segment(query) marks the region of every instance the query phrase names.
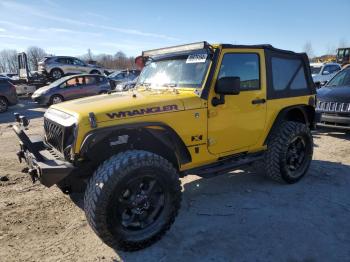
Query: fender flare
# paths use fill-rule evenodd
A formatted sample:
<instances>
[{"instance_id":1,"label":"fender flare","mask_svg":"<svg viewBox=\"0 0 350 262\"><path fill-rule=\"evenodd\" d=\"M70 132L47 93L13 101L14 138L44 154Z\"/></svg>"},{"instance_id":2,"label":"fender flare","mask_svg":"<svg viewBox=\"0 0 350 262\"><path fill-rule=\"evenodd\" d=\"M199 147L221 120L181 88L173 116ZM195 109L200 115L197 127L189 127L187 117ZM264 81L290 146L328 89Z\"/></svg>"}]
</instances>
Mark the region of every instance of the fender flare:
<instances>
[{"instance_id":1,"label":"fender flare","mask_svg":"<svg viewBox=\"0 0 350 262\"><path fill-rule=\"evenodd\" d=\"M120 125L92 130L86 135L82 143L79 151L79 155L82 156L87 155L97 145L102 142L103 143L109 138L118 136L120 134L126 134L136 131L139 135L146 131L148 135L151 135L153 139L157 140L164 148L162 149L169 150L175 154L178 164L180 165L188 163L192 161L190 153L185 144L178 134L169 126L163 123L157 122L140 122L142 123L137 123ZM136 141L128 141L127 144L131 144Z\"/></svg>"},{"instance_id":2,"label":"fender flare","mask_svg":"<svg viewBox=\"0 0 350 262\"><path fill-rule=\"evenodd\" d=\"M313 128L315 124L314 122L315 118L315 111L313 106L311 105L302 104L298 105L295 105L284 108L280 111L275 119L273 124L269 132L264 141L264 145L266 145L273 132L279 127L283 120L287 118L288 113L293 110L299 110L302 114L305 122L308 127L309 125L312 129ZM308 110L311 110L312 107L312 116L309 115Z\"/></svg>"}]
</instances>

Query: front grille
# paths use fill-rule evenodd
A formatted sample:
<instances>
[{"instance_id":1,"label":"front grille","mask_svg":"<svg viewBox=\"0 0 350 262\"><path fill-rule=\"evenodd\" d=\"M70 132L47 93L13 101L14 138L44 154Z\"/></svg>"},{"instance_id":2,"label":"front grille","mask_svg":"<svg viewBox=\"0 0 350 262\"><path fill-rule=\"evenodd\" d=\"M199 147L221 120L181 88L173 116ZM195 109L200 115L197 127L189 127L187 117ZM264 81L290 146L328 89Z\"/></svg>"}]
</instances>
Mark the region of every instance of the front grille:
<instances>
[{"instance_id":1,"label":"front grille","mask_svg":"<svg viewBox=\"0 0 350 262\"><path fill-rule=\"evenodd\" d=\"M44 126L45 132L46 142L60 152L63 153L63 147L64 139L65 127L62 126L46 118L44 118Z\"/></svg>"},{"instance_id":2,"label":"front grille","mask_svg":"<svg viewBox=\"0 0 350 262\"><path fill-rule=\"evenodd\" d=\"M318 101L317 103L316 110L318 111L325 112L344 113L350 113L350 103L331 102Z\"/></svg>"}]
</instances>

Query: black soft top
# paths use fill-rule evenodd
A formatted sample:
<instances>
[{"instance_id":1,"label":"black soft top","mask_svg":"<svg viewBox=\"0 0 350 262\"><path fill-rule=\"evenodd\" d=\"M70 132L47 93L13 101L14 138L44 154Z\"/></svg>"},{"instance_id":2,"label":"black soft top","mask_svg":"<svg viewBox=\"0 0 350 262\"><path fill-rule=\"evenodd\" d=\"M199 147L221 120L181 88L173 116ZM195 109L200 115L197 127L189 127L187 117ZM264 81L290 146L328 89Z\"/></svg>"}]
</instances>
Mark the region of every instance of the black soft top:
<instances>
[{"instance_id":1,"label":"black soft top","mask_svg":"<svg viewBox=\"0 0 350 262\"><path fill-rule=\"evenodd\" d=\"M276 48L269 44L250 45L243 45L225 44L221 44L222 48L237 48L258 49L262 49L272 51L274 52L287 54L300 56L304 56L307 54L303 52L301 53L299 53L287 50Z\"/></svg>"}]
</instances>

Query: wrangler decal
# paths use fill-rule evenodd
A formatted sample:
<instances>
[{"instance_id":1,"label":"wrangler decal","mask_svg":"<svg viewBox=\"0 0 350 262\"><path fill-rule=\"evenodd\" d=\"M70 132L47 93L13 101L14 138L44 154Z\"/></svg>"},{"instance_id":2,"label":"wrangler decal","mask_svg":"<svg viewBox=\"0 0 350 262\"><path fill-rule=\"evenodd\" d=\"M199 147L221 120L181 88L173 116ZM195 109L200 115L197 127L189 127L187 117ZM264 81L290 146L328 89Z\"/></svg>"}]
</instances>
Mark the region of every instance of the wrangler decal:
<instances>
[{"instance_id":1,"label":"wrangler decal","mask_svg":"<svg viewBox=\"0 0 350 262\"><path fill-rule=\"evenodd\" d=\"M150 114L161 112L172 111L178 110L178 106L175 104L171 105L166 105L161 107L159 106L147 108L137 109L132 110L128 111L122 111L110 113L106 113L107 116L112 119L117 118L121 118L131 116L137 116L141 115Z\"/></svg>"}]
</instances>

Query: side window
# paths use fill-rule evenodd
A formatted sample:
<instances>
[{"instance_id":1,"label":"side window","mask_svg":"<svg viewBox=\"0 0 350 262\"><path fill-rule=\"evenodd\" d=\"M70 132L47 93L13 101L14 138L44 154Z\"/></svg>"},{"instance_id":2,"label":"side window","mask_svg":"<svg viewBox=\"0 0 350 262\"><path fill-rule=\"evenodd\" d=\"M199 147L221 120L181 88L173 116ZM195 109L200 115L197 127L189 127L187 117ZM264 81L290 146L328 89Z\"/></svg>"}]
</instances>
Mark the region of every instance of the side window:
<instances>
[{"instance_id":1,"label":"side window","mask_svg":"<svg viewBox=\"0 0 350 262\"><path fill-rule=\"evenodd\" d=\"M278 57L272 57L271 61L272 69L272 80L273 90L279 92L287 92L290 90L307 90L308 88L307 81L305 75L304 67L301 59L290 59Z\"/></svg>"},{"instance_id":2,"label":"side window","mask_svg":"<svg viewBox=\"0 0 350 262\"><path fill-rule=\"evenodd\" d=\"M81 66L85 66L85 65L81 60L77 59L73 59L73 64L76 65Z\"/></svg>"},{"instance_id":3,"label":"side window","mask_svg":"<svg viewBox=\"0 0 350 262\"><path fill-rule=\"evenodd\" d=\"M91 76L86 76L85 79L86 85L96 84L97 82L95 77Z\"/></svg>"},{"instance_id":4,"label":"side window","mask_svg":"<svg viewBox=\"0 0 350 262\"><path fill-rule=\"evenodd\" d=\"M322 72L323 76L325 73L325 72L329 72L327 73L331 74L331 66L327 65L328 66L325 66Z\"/></svg>"},{"instance_id":5,"label":"side window","mask_svg":"<svg viewBox=\"0 0 350 262\"><path fill-rule=\"evenodd\" d=\"M68 80L63 84L62 83L61 88L63 88L76 87L84 84L85 83L84 78L85 77L76 77L72 78Z\"/></svg>"},{"instance_id":6,"label":"side window","mask_svg":"<svg viewBox=\"0 0 350 262\"><path fill-rule=\"evenodd\" d=\"M336 65L332 65L331 68L331 72L329 73L335 73L341 69L340 67Z\"/></svg>"},{"instance_id":7,"label":"side window","mask_svg":"<svg viewBox=\"0 0 350 262\"><path fill-rule=\"evenodd\" d=\"M115 78L119 80L119 79L123 79L125 77L125 73L119 73L118 76L117 74Z\"/></svg>"},{"instance_id":8,"label":"side window","mask_svg":"<svg viewBox=\"0 0 350 262\"><path fill-rule=\"evenodd\" d=\"M241 82L240 87L241 91L245 91L254 90L260 89L260 81L259 58L258 54L250 53L239 53L241 54L235 53L237 54L225 54L223 58L219 73L218 78L227 77L240 77Z\"/></svg>"}]
</instances>

